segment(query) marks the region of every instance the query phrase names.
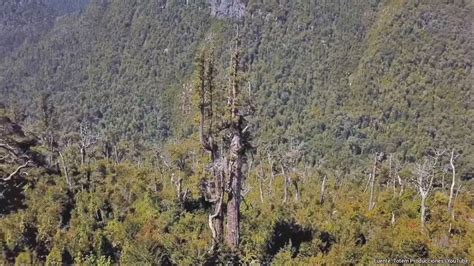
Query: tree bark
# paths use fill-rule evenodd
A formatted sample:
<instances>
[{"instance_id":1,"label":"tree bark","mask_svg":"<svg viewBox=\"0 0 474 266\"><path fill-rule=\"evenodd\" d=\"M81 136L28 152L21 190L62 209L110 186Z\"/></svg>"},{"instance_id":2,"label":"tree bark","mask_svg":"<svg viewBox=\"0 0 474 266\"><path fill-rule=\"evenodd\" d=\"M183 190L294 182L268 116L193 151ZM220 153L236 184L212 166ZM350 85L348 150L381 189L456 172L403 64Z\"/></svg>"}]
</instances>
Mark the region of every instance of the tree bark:
<instances>
[{"instance_id":1,"label":"tree bark","mask_svg":"<svg viewBox=\"0 0 474 266\"><path fill-rule=\"evenodd\" d=\"M236 250L239 248L240 234L240 211L241 197L242 177L243 155L243 147L241 133L241 131L235 132L231 143L229 164L230 168L230 188L229 197L227 205L227 223L226 240L227 244L232 250Z\"/></svg>"}]
</instances>

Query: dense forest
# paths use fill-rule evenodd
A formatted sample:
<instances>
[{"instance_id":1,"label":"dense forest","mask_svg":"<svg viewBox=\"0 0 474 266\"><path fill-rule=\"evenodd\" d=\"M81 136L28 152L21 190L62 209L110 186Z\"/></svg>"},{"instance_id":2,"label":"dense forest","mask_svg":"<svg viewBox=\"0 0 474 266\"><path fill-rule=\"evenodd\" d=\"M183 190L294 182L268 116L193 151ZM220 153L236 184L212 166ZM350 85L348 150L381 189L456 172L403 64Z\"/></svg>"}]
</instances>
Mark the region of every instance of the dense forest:
<instances>
[{"instance_id":1,"label":"dense forest","mask_svg":"<svg viewBox=\"0 0 474 266\"><path fill-rule=\"evenodd\" d=\"M0 3L0 227L0 264L145 264L172 265L241 263L304 265L374 264L377 259L463 259L466 265L474 260L474 161L473 36L474 4L473 0L316 0L245 0L89 0L7 0Z\"/></svg>"}]
</instances>

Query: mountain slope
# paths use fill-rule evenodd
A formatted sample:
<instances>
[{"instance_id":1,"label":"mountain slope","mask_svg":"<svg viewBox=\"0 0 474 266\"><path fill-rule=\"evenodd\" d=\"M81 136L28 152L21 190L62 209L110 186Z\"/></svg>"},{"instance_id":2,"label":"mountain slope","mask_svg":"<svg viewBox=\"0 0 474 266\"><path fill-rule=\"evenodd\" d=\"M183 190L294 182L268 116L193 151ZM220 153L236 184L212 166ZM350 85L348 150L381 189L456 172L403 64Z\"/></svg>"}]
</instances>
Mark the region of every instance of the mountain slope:
<instances>
[{"instance_id":1,"label":"mountain slope","mask_svg":"<svg viewBox=\"0 0 474 266\"><path fill-rule=\"evenodd\" d=\"M257 110L255 124L258 140L261 145L283 150L291 143L303 142L308 161L315 163L324 158L327 164L349 169L355 168L376 151L397 152L407 159L418 157L432 147L456 148L463 151L464 166L472 159L472 95L472 55L472 42L469 38L471 32L472 4L468 1L424 1L410 2L398 0L374 1L311 2L297 1L264 4L257 1L246 2L245 15L239 19L210 17L209 5L201 1L125 1L95 1L82 16L65 18L38 43L23 47L0 66L0 88L9 103L17 103L34 117L36 98L43 93L51 93L65 132L77 130L79 121L90 119L108 139L125 139L143 143L158 143L171 137L184 137L178 129L185 120L179 108L184 84L189 84L193 67L192 63L198 47L209 46L209 39L214 43L219 69L225 69L232 40L238 30L242 38L244 61Z\"/></svg>"},{"instance_id":2,"label":"mountain slope","mask_svg":"<svg viewBox=\"0 0 474 266\"><path fill-rule=\"evenodd\" d=\"M20 47L25 42L32 46L37 41L54 26L56 18L74 12L81 10L87 6L89 0L27 0L21 1L8 0L0 2L0 61L5 57Z\"/></svg>"}]
</instances>

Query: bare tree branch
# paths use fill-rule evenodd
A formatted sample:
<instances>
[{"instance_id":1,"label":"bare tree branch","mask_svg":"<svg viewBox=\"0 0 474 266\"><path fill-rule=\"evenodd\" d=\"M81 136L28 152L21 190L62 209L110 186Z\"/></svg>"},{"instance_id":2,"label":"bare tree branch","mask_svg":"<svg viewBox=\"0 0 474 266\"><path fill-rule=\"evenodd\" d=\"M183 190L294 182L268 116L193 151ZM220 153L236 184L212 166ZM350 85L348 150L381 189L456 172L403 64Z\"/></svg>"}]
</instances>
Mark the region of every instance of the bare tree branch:
<instances>
[{"instance_id":1,"label":"bare tree branch","mask_svg":"<svg viewBox=\"0 0 474 266\"><path fill-rule=\"evenodd\" d=\"M33 161L27 161L27 162L20 166L16 168L16 170L9 175L9 176L5 178L0 178L4 181L8 181L10 180L20 172L18 171L20 171L25 168L29 166L32 162Z\"/></svg>"}]
</instances>

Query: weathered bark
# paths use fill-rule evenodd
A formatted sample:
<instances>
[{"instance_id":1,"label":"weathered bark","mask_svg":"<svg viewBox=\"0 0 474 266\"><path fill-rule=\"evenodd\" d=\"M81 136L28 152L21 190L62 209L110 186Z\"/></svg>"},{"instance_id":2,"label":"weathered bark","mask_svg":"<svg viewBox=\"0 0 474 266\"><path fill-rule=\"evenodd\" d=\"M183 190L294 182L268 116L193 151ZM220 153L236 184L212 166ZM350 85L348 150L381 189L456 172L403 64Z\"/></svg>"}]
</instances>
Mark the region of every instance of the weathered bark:
<instances>
[{"instance_id":1,"label":"weathered bark","mask_svg":"<svg viewBox=\"0 0 474 266\"><path fill-rule=\"evenodd\" d=\"M240 237L240 210L242 187L242 169L244 161L245 152L244 145L244 133L247 128L243 128L244 119L239 109L239 90L238 81L239 53L237 52L233 55L232 62L232 68L230 76L230 82L228 104L230 112L230 128L233 136L230 144L229 157L229 165L230 191L228 192L227 213L227 222L226 241L229 248L236 251L239 247Z\"/></svg>"},{"instance_id":2,"label":"weathered bark","mask_svg":"<svg viewBox=\"0 0 474 266\"><path fill-rule=\"evenodd\" d=\"M224 230L224 212L223 207L224 193L222 185L223 178L219 177L216 177L216 191L218 195L217 202L214 206L213 210L213 214L209 215L209 225L211 229L212 233L213 240L213 244L212 248L215 249L223 242Z\"/></svg>"},{"instance_id":3,"label":"weathered bark","mask_svg":"<svg viewBox=\"0 0 474 266\"><path fill-rule=\"evenodd\" d=\"M227 205L227 222L226 241L228 246L233 250L238 249L239 245L240 237L240 207L241 201L242 179L242 167L243 163L242 146L242 140L239 132L233 136L230 154L230 191L228 195L229 197Z\"/></svg>"},{"instance_id":4,"label":"weathered bark","mask_svg":"<svg viewBox=\"0 0 474 266\"><path fill-rule=\"evenodd\" d=\"M213 169L212 173L214 182L213 192L211 194L211 202L214 203L212 214L209 215L209 225L212 233L213 241L212 248L214 251L223 243L224 237L224 210L223 205L224 201L225 183L227 162L224 158L220 158L216 147L213 143L208 147L213 147L210 152L211 154L211 158L213 161L211 165Z\"/></svg>"}]
</instances>

